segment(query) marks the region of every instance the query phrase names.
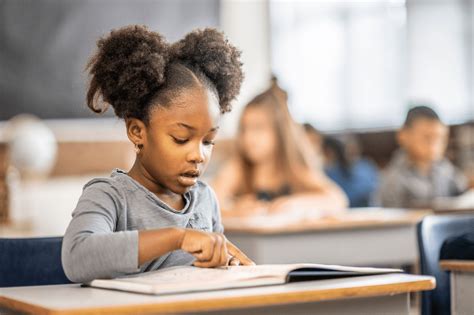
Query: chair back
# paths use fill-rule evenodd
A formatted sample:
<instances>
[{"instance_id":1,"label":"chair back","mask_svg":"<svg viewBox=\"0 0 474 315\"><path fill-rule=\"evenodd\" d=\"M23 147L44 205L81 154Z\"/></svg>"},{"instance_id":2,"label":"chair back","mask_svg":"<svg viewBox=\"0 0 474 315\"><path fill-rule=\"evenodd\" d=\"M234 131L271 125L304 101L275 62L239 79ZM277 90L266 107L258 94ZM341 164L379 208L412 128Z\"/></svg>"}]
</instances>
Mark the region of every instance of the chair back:
<instances>
[{"instance_id":1,"label":"chair back","mask_svg":"<svg viewBox=\"0 0 474 315\"><path fill-rule=\"evenodd\" d=\"M450 284L449 273L440 269L439 264L440 250L443 243L447 238L465 233L474 231L474 214L464 215L459 214L455 215L439 215L427 216L417 225L417 234L421 268L421 273L425 275L430 275L436 277L436 289L431 291L424 291L422 294L422 315L433 315L450 314Z\"/></svg>"},{"instance_id":2,"label":"chair back","mask_svg":"<svg viewBox=\"0 0 474 315\"><path fill-rule=\"evenodd\" d=\"M0 287L20 286L62 284L71 283L67 278L62 268L61 257L62 237L49 237L45 238L0 238Z\"/></svg>"}]
</instances>

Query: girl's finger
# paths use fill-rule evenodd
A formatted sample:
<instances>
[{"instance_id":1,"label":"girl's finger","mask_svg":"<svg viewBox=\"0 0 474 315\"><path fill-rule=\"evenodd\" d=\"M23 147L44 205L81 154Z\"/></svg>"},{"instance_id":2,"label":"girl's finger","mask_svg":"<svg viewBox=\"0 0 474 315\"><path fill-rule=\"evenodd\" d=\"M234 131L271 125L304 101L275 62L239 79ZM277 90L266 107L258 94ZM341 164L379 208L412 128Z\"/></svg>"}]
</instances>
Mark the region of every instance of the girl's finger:
<instances>
[{"instance_id":1,"label":"girl's finger","mask_svg":"<svg viewBox=\"0 0 474 315\"><path fill-rule=\"evenodd\" d=\"M221 249L221 253L220 266L224 266L228 265L228 251L227 249L226 240L224 236L219 234L219 236L221 239L222 248Z\"/></svg>"},{"instance_id":2,"label":"girl's finger","mask_svg":"<svg viewBox=\"0 0 474 315\"><path fill-rule=\"evenodd\" d=\"M211 260L213 256L214 246L214 245L216 245L211 242L202 242L199 244L200 250L195 252L191 252L191 253L197 260L202 261L207 261Z\"/></svg>"},{"instance_id":3,"label":"girl's finger","mask_svg":"<svg viewBox=\"0 0 474 315\"><path fill-rule=\"evenodd\" d=\"M226 240L227 243L228 253L232 256L236 258L240 261L242 265L255 265L255 263L250 259L233 244L230 241Z\"/></svg>"},{"instance_id":4,"label":"girl's finger","mask_svg":"<svg viewBox=\"0 0 474 315\"><path fill-rule=\"evenodd\" d=\"M204 263L206 267L214 267L219 265L221 258L222 244L222 240L218 235L214 235L215 240L214 245L212 256L212 257L209 261L205 262L202 263Z\"/></svg>"}]
</instances>

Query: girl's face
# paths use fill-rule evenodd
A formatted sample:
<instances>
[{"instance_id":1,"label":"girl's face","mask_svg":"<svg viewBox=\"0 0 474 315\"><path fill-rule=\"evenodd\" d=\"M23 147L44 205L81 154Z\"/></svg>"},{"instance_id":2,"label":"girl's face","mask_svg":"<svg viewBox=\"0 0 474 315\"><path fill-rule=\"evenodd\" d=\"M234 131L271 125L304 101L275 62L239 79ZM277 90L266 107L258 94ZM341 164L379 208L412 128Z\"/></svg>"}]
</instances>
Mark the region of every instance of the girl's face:
<instances>
[{"instance_id":1,"label":"girl's face","mask_svg":"<svg viewBox=\"0 0 474 315\"><path fill-rule=\"evenodd\" d=\"M249 107L244 112L241 120L240 133L239 139L241 148L248 160L255 164L271 161L275 156L277 144L277 138L274 124L268 112L263 107Z\"/></svg>"},{"instance_id":2,"label":"girl's face","mask_svg":"<svg viewBox=\"0 0 474 315\"><path fill-rule=\"evenodd\" d=\"M150 123L146 130L142 149L139 156L141 162L151 180L166 193L182 194L189 190L197 181L206 168L212 153L214 141L218 128L219 119L221 115L219 105L215 95L205 88L196 88L180 94L168 108L156 107L150 115Z\"/></svg>"}]
</instances>

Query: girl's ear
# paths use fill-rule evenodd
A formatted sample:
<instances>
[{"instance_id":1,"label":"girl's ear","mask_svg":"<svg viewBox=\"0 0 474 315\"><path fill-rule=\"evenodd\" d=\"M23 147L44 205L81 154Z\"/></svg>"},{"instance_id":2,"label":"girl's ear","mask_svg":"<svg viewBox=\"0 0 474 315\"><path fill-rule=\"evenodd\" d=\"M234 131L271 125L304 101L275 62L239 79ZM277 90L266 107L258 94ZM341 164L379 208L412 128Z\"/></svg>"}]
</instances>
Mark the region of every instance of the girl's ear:
<instances>
[{"instance_id":1,"label":"girl's ear","mask_svg":"<svg viewBox=\"0 0 474 315\"><path fill-rule=\"evenodd\" d=\"M127 135L131 142L136 146L143 146L144 143L146 139L145 140L146 134L146 127L144 123L140 120L135 118L128 118L127 120L126 118L126 123Z\"/></svg>"}]
</instances>

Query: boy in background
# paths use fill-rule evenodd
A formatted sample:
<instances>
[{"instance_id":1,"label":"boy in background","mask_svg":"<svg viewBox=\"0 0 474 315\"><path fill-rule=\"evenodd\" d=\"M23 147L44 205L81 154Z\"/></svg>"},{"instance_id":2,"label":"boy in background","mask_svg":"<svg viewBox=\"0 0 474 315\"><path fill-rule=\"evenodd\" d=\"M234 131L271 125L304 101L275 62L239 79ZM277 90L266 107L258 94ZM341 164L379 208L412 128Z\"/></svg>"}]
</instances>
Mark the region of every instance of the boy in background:
<instances>
[{"instance_id":1,"label":"boy in background","mask_svg":"<svg viewBox=\"0 0 474 315\"><path fill-rule=\"evenodd\" d=\"M397 139L401 149L395 153L382 178L380 190L380 200L383 207L402 207L406 208L421 207L430 207L435 197L449 197L458 196L468 189L467 179L444 156L447 145L449 132L448 127L444 125L434 110L426 106L418 106L409 110L404 124L397 134Z\"/></svg>"}]
</instances>

